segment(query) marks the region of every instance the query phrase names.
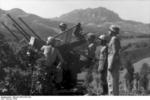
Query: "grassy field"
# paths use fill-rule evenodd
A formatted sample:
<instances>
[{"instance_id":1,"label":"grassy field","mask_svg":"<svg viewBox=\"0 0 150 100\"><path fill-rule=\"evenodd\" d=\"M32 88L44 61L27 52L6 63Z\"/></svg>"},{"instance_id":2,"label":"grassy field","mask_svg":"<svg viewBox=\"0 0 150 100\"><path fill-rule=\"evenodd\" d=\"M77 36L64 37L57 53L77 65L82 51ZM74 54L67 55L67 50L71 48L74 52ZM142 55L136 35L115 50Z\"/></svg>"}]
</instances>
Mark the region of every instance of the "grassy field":
<instances>
[{"instance_id":1,"label":"grassy field","mask_svg":"<svg viewBox=\"0 0 150 100\"><path fill-rule=\"evenodd\" d=\"M122 39L121 42L121 46L125 46L130 43L142 43L140 42L149 43L150 42L150 38L132 38L130 39Z\"/></svg>"}]
</instances>

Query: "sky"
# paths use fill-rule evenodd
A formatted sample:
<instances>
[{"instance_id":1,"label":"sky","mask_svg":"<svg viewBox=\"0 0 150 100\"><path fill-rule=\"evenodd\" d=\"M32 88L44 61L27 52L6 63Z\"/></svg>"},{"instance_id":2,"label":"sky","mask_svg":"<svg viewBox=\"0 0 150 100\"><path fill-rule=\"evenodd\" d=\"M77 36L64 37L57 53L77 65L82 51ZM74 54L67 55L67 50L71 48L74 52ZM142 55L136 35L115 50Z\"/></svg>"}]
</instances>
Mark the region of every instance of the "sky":
<instances>
[{"instance_id":1,"label":"sky","mask_svg":"<svg viewBox=\"0 0 150 100\"><path fill-rule=\"evenodd\" d=\"M4 10L9 10L13 8L19 8L29 13L32 13L40 16L45 18L49 18L58 17L61 15L69 12L76 9L82 9L91 8L104 7L113 11L119 14L120 17L126 20L132 20L141 22L146 23L150 23L150 0L0 0L0 8Z\"/></svg>"}]
</instances>

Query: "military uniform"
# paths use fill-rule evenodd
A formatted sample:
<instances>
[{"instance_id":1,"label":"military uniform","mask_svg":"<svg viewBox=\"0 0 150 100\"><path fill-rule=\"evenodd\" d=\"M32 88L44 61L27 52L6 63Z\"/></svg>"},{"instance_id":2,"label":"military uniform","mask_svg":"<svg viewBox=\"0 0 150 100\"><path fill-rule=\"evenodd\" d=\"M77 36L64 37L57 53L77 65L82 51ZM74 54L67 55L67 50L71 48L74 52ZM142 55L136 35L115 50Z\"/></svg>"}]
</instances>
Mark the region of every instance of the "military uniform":
<instances>
[{"instance_id":1,"label":"military uniform","mask_svg":"<svg viewBox=\"0 0 150 100\"><path fill-rule=\"evenodd\" d=\"M62 77L63 79L62 73L61 66L64 61L58 49L54 46L55 42L55 39L51 37L49 37L47 43L47 45L45 45L40 49L45 52L42 53L44 54L47 68L46 72L47 71L46 79L48 83L48 84L52 84L52 81L55 81L56 84L60 84L62 81Z\"/></svg>"},{"instance_id":2,"label":"military uniform","mask_svg":"<svg viewBox=\"0 0 150 100\"><path fill-rule=\"evenodd\" d=\"M108 51L106 50L108 50L107 46L101 46L100 48L99 61L98 71L101 75L101 80L103 89L103 93L101 94L105 94L103 95L108 94L108 90L107 79L107 65L108 67L107 60L107 55Z\"/></svg>"},{"instance_id":3,"label":"military uniform","mask_svg":"<svg viewBox=\"0 0 150 100\"><path fill-rule=\"evenodd\" d=\"M109 52L108 57L108 72L107 76L109 95L119 95L119 68L120 64L119 49L121 48L120 46L120 42L117 36L112 36L108 46L108 54Z\"/></svg>"},{"instance_id":4,"label":"military uniform","mask_svg":"<svg viewBox=\"0 0 150 100\"><path fill-rule=\"evenodd\" d=\"M100 74L101 78L100 79L102 87L103 90L102 95L104 95L108 94L108 90L107 77L107 69L108 65L107 61L108 51L108 46L106 44L106 35L104 34L102 35L98 38L102 41L100 41L100 46L97 47L96 54L96 59L97 57L99 61L98 68L98 73Z\"/></svg>"}]
</instances>

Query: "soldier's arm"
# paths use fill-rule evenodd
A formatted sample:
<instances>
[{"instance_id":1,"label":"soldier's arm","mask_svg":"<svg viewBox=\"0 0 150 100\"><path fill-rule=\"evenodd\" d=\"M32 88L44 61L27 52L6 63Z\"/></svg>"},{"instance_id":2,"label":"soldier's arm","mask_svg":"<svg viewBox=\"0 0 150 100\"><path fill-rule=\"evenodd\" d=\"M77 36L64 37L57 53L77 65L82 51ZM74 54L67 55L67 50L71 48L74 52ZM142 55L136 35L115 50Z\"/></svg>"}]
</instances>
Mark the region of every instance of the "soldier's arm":
<instances>
[{"instance_id":1,"label":"soldier's arm","mask_svg":"<svg viewBox=\"0 0 150 100\"><path fill-rule=\"evenodd\" d=\"M95 57L96 46L94 44L90 44L88 48L88 57L91 58Z\"/></svg>"},{"instance_id":2,"label":"soldier's arm","mask_svg":"<svg viewBox=\"0 0 150 100\"><path fill-rule=\"evenodd\" d=\"M57 50L57 54L58 58L60 61L58 65L57 66L58 69L61 68L61 67L64 62L64 60L61 55L59 51L60 50Z\"/></svg>"},{"instance_id":3,"label":"soldier's arm","mask_svg":"<svg viewBox=\"0 0 150 100\"><path fill-rule=\"evenodd\" d=\"M44 49L45 51L45 46L42 46L40 50L42 50L38 52L43 55Z\"/></svg>"},{"instance_id":4,"label":"soldier's arm","mask_svg":"<svg viewBox=\"0 0 150 100\"><path fill-rule=\"evenodd\" d=\"M105 46L102 50L102 52L104 56L104 59L105 61L108 55L108 48Z\"/></svg>"},{"instance_id":5,"label":"soldier's arm","mask_svg":"<svg viewBox=\"0 0 150 100\"><path fill-rule=\"evenodd\" d=\"M58 49L57 51L57 55L59 59L61 62L62 64L64 61L64 59L63 59L61 54L60 53Z\"/></svg>"},{"instance_id":6,"label":"soldier's arm","mask_svg":"<svg viewBox=\"0 0 150 100\"><path fill-rule=\"evenodd\" d=\"M44 51L45 46L42 46L41 49L41 51Z\"/></svg>"},{"instance_id":7,"label":"soldier's arm","mask_svg":"<svg viewBox=\"0 0 150 100\"><path fill-rule=\"evenodd\" d=\"M107 61L106 57L107 59L107 47L103 47L105 48L102 48L101 53L101 55L99 59L100 61L99 62L99 66L98 71L102 71L104 68L106 60Z\"/></svg>"},{"instance_id":8,"label":"soldier's arm","mask_svg":"<svg viewBox=\"0 0 150 100\"><path fill-rule=\"evenodd\" d=\"M82 28L80 23L78 23L78 24L73 32L73 33L76 37L77 38L80 40L84 38L85 37L81 34Z\"/></svg>"},{"instance_id":9,"label":"soldier's arm","mask_svg":"<svg viewBox=\"0 0 150 100\"><path fill-rule=\"evenodd\" d=\"M112 44L113 54L115 56L117 54L119 54L120 47L120 43L118 39L116 38L117 37L113 38Z\"/></svg>"}]
</instances>

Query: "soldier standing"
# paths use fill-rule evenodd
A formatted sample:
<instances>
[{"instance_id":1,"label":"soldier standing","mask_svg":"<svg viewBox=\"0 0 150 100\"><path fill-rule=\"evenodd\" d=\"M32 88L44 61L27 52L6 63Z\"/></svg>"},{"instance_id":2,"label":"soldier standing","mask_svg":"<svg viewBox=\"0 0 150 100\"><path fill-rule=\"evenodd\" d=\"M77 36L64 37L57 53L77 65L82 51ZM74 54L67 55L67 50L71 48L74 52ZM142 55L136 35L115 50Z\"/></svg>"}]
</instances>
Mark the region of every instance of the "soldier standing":
<instances>
[{"instance_id":1,"label":"soldier standing","mask_svg":"<svg viewBox=\"0 0 150 100\"><path fill-rule=\"evenodd\" d=\"M120 63L119 52L121 47L120 45L120 41L118 37L117 36L119 33L119 29L120 31L119 27L113 25L108 29L110 29L109 33L110 39L110 41L108 45L108 73L107 77L108 83L108 89L109 95L119 95L119 69Z\"/></svg>"},{"instance_id":2,"label":"soldier standing","mask_svg":"<svg viewBox=\"0 0 150 100\"><path fill-rule=\"evenodd\" d=\"M95 37L94 33L89 33L87 38L88 40L88 56L91 61L94 57L95 58L96 45L95 41L96 39L96 35Z\"/></svg>"},{"instance_id":3,"label":"soldier standing","mask_svg":"<svg viewBox=\"0 0 150 100\"><path fill-rule=\"evenodd\" d=\"M98 72L100 73L101 77L101 79L100 79L102 83L103 93L101 94L105 95L108 94L108 90L107 77L107 68L108 64L107 63L108 49L106 39L106 35L102 35L98 38L102 41L100 41L101 43L100 44L99 57L99 61Z\"/></svg>"},{"instance_id":4,"label":"soldier standing","mask_svg":"<svg viewBox=\"0 0 150 100\"><path fill-rule=\"evenodd\" d=\"M96 39L96 37L94 33L88 33L87 36L87 41L88 43L87 50L86 54L83 55L86 55L86 59L87 58L85 62L85 66L88 68L87 73L85 79L85 86L87 87L88 93L88 94L93 94L91 95L96 94L100 94L98 93L93 92L95 91L97 91L101 90L101 86L97 86L100 85L98 81L97 83L97 77L94 76L98 76L98 73L96 73L97 69L95 68L96 64L96 54L95 56L96 48L97 46L95 41ZM91 93L91 90L95 90L94 91Z\"/></svg>"}]
</instances>

